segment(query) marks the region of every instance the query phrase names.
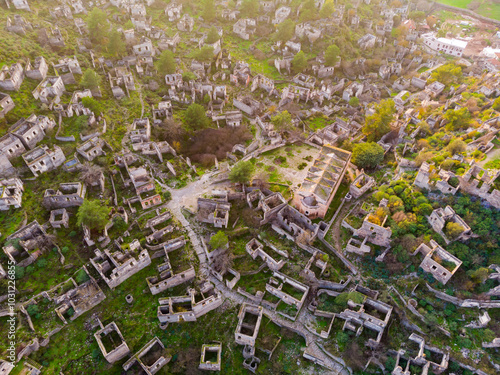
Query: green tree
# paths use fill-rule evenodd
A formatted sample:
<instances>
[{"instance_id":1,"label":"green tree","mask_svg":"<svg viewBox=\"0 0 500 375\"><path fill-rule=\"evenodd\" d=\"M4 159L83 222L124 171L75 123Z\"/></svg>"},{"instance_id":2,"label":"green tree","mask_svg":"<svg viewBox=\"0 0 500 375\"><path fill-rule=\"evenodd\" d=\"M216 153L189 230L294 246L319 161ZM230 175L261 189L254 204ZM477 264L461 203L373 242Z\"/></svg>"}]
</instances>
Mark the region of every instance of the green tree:
<instances>
[{"instance_id":1,"label":"green tree","mask_svg":"<svg viewBox=\"0 0 500 375\"><path fill-rule=\"evenodd\" d=\"M281 133L287 131L291 131L293 128L292 119L291 114L287 111L285 109L285 111L278 113L274 116L271 119L271 123L272 122L275 128L275 130Z\"/></svg>"},{"instance_id":2,"label":"green tree","mask_svg":"<svg viewBox=\"0 0 500 375\"><path fill-rule=\"evenodd\" d=\"M445 127L447 130L454 131L465 129L470 126L472 120L471 115L468 109L464 107L460 109L454 110L456 109L450 109L445 112L443 116L447 123Z\"/></svg>"},{"instance_id":3,"label":"green tree","mask_svg":"<svg viewBox=\"0 0 500 375\"><path fill-rule=\"evenodd\" d=\"M119 57L124 55L126 51L126 48L124 40L123 42L122 34L115 29L111 32L111 33L109 37L108 46L108 51L112 56Z\"/></svg>"},{"instance_id":4,"label":"green tree","mask_svg":"<svg viewBox=\"0 0 500 375\"><path fill-rule=\"evenodd\" d=\"M256 0L243 0L243 1L240 8L240 13L243 18L253 18L257 16L259 11L259 2Z\"/></svg>"},{"instance_id":5,"label":"green tree","mask_svg":"<svg viewBox=\"0 0 500 375\"><path fill-rule=\"evenodd\" d=\"M206 42L208 44L212 44L216 42L220 39L219 33L218 33L216 28L214 27L212 27L209 31L207 35Z\"/></svg>"},{"instance_id":6,"label":"green tree","mask_svg":"<svg viewBox=\"0 0 500 375\"><path fill-rule=\"evenodd\" d=\"M460 139L454 139L448 144L447 149L452 155L453 155L465 152L466 150L466 143Z\"/></svg>"},{"instance_id":7,"label":"green tree","mask_svg":"<svg viewBox=\"0 0 500 375\"><path fill-rule=\"evenodd\" d=\"M362 130L367 137L369 141L377 141L384 135L390 131L390 124L393 119L394 115L396 111L394 102L391 98L380 102L375 108L375 112L373 115L366 117L365 125Z\"/></svg>"},{"instance_id":8,"label":"green tree","mask_svg":"<svg viewBox=\"0 0 500 375\"><path fill-rule=\"evenodd\" d=\"M214 49L213 47L208 45L204 45L202 48L194 52L194 55L195 59L204 62L208 62L212 60L214 55Z\"/></svg>"},{"instance_id":9,"label":"green tree","mask_svg":"<svg viewBox=\"0 0 500 375\"><path fill-rule=\"evenodd\" d=\"M446 224L444 232L445 232L446 236L450 238L450 239L454 239L458 237L464 230L464 229L460 224L453 222L448 222Z\"/></svg>"},{"instance_id":10,"label":"green tree","mask_svg":"<svg viewBox=\"0 0 500 375\"><path fill-rule=\"evenodd\" d=\"M317 11L314 0L306 0L303 4L303 5L300 12L300 20L301 22L305 22L310 21L316 18L317 14Z\"/></svg>"},{"instance_id":11,"label":"green tree","mask_svg":"<svg viewBox=\"0 0 500 375\"><path fill-rule=\"evenodd\" d=\"M203 12L202 16L203 16L204 21L209 22L209 23L214 21L216 16L215 1L213 0L205 0Z\"/></svg>"},{"instance_id":12,"label":"green tree","mask_svg":"<svg viewBox=\"0 0 500 375\"><path fill-rule=\"evenodd\" d=\"M320 17L323 18L330 18L334 12L335 10L334 0L326 0L322 7L320 11Z\"/></svg>"},{"instance_id":13,"label":"green tree","mask_svg":"<svg viewBox=\"0 0 500 375\"><path fill-rule=\"evenodd\" d=\"M240 161L233 167L229 173L229 178L232 182L236 183L240 183L244 184L250 181L254 173L255 168L253 164L249 161Z\"/></svg>"},{"instance_id":14,"label":"green tree","mask_svg":"<svg viewBox=\"0 0 500 375\"><path fill-rule=\"evenodd\" d=\"M425 12L416 10L409 13L409 18L415 21L416 22L421 22L425 20L426 16Z\"/></svg>"},{"instance_id":15,"label":"green tree","mask_svg":"<svg viewBox=\"0 0 500 375\"><path fill-rule=\"evenodd\" d=\"M498 97L494 102L492 108L498 111L500 111L500 97Z\"/></svg>"},{"instance_id":16,"label":"green tree","mask_svg":"<svg viewBox=\"0 0 500 375\"><path fill-rule=\"evenodd\" d=\"M295 24L292 20L288 19L286 19L286 20L279 24L277 30L276 39L284 43L291 39L294 35L295 31Z\"/></svg>"},{"instance_id":17,"label":"green tree","mask_svg":"<svg viewBox=\"0 0 500 375\"><path fill-rule=\"evenodd\" d=\"M84 88L92 90L97 89L101 81L101 77L93 70L91 69L87 69L83 74L80 82L81 84Z\"/></svg>"},{"instance_id":18,"label":"green tree","mask_svg":"<svg viewBox=\"0 0 500 375\"><path fill-rule=\"evenodd\" d=\"M463 78L462 70L461 66L454 64L450 63L450 64L443 65L437 68L433 71L429 80L429 83L436 81L438 81L446 85L457 84L461 82Z\"/></svg>"},{"instance_id":19,"label":"green tree","mask_svg":"<svg viewBox=\"0 0 500 375\"><path fill-rule=\"evenodd\" d=\"M357 97L353 96L354 97L351 97L349 101L349 105L353 107L358 107L359 105L359 99Z\"/></svg>"},{"instance_id":20,"label":"green tree","mask_svg":"<svg viewBox=\"0 0 500 375\"><path fill-rule=\"evenodd\" d=\"M228 244L228 238L224 232L220 231L219 231L214 235L212 236L209 242L210 245L212 249L218 249L224 247Z\"/></svg>"},{"instance_id":21,"label":"green tree","mask_svg":"<svg viewBox=\"0 0 500 375\"><path fill-rule=\"evenodd\" d=\"M109 217L110 208L106 206L101 204L100 200L89 200L85 199L83 203L79 208L77 214L77 226L86 225L89 229L99 231L103 230L108 221Z\"/></svg>"},{"instance_id":22,"label":"green tree","mask_svg":"<svg viewBox=\"0 0 500 375\"><path fill-rule=\"evenodd\" d=\"M337 62L340 54L340 50L338 46L334 45L329 45L325 52L325 64L328 66L334 66Z\"/></svg>"},{"instance_id":23,"label":"green tree","mask_svg":"<svg viewBox=\"0 0 500 375\"><path fill-rule=\"evenodd\" d=\"M382 163L384 156L384 150L381 146L373 142L368 143L359 143L353 146L352 161L353 163L360 168L374 168Z\"/></svg>"},{"instance_id":24,"label":"green tree","mask_svg":"<svg viewBox=\"0 0 500 375\"><path fill-rule=\"evenodd\" d=\"M101 103L99 103L96 99L89 97L85 97L81 99L83 106L89 109L96 114L99 114L103 111Z\"/></svg>"},{"instance_id":25,"label":"green tree","mask_svg":"<svg viewBox=\"0 0 500 375\"><path fill-rule=\"evenodd\" d=\"M293 72L296 73L300 73L304 71L307 67L308 66L308 62L306 57L303 51L299 51L293 58L291 63Z\"/></svg>"},{"instance_id":26,"label":"green tree","mask_svg":"<svg viewBox=\"0 0 500 375\"><path fill-rule=\"evenodd\" d=\"M189 129L194 131L206 128L210 125L210 121L206 114L205 108L201 104L194 103L189 106L185 112L185 122Z\"/></svg>"},{"instance_id":27,"label":"green tree","mask_svg":"<svg viewBox=\"0 0 500 375\"><path fill-rule=\"evenodd\" d=\"M164 50L160 55L157 62L157 66L159 73L163 76L167 74L171 74L175 73L176 69L176 61L173 52L169 50Z\"/></svg>"},{"instance_id":28,"label":"green tree","mask_svg":"<svg viewBox=\"0 0 500 375\"><path fill-rule=\"evenodd\" d=\"M94 7L87 17L88 21L87 23L91 41L95 43L102 44L105 36L106 36L108 27L107 20L107 16L105 12L99 8Z\"/></svg>"}]
</instances>

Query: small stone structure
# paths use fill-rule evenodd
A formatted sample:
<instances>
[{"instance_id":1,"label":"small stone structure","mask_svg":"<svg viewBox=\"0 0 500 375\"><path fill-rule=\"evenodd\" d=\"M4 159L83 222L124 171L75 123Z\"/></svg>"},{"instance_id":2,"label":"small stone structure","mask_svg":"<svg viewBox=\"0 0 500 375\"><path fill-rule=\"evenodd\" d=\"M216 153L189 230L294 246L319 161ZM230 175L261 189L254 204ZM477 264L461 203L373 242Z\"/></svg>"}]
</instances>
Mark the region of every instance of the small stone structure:
<instances>
[{"instance_id":1,"label":"small stone structure","mask_svg":"<svg viewBox=\"0 0 500 375\"><path fill-rule=\"evenodd\" d=\"M202 198L198 198L198 206L197 219L201 222L208 223L213 225L217 228L227 227L229 220L229 212L231 207L231 203L223 200L209 199Z\"/></svg>"},{"instance_id":2,"label":"small stone structure","mask_svg":"<svg viewBox=\"0 0 500 375\"><path fill-rule=\"evenodd\" d=\"M259 306L243 303L240 309L238 316L238 322L237 327L235 333L235 342L240 345L246 345L254 347L259 330L262 319L263 313L263 308Z\"/></svg>"},{"instance_id":3,"label":"small stone structure","mask_svg":"<svg viewBox=\"0 0 500 375\"><path fill-rule=\"evenodd\" d=\"M102 327L100 330L94 334L94 336L103 355L108 362L112 364L122 359L130 353L130 350L117 325L113 321L106 326L107 327Z\"/></svg>"},{"instance_id":4,"label":"small stone structure","mask_svg":"<svg viewBox=\"0 0 500 375\"><path fill-rule=\"evenodd\" d=\"M142 369L143 373L146 375L153 375L156 373L170 361L171 357L170 355L161 355L165 352L165 348L161 340L155 337L150 341L127 361L123 364L123 368L125 371Z\"/></svg>"},{"instance_id":5,"label":"small stone structure","mask_svg":"<svg viewBox=\"0 0 500 375\"><path fill-rule=\"evenodd\" d=\"M213 371L221 371L221 362L222 346L220 342L216 344L203 344L202 349L200 363L199 368L200 370Z\"/></svg>"},{"instance_id":6,"label":"small stone structure","mask_svg":"<svg viewBox=\"0 0 500 375\"><path fill-rule=\"evenodd\" d=\"M0 211L10 210L10 207L16 208L20 208L22 204L22 197L24 189L23 182L18 178L13 178L9 179L4 179L0 180Z\"/></svg>"},{"instance_id":7,"label":"small stone structure","mask_svg":"<svg viewBox=\"0 0 500 375\"><path fill-rule=\"evenodd\" d=\"M349 188L349 193L356 199L360 197L372 187L375 186L375 179L365 174L363 170L361 172L355 179L351 184Z\"/></svg>"},{"instance_id":8,"label":"small stone structure","mask_svg":"<svg viewBox=\"0 0 500 375\"><path fill-rule=\"evenodd\" d=\"M285 263L284 259L277 261L264 251L264 245L256 239L254 238L246 244L245 248L247 252L254 260L259 257L267 264L268 268L274 271L279 271L283 267Z\"/></svg>"},{"instance_id":9,"label":"small stone structure","mask_svg":"<svg viewBox=\"0 0 500 375\"><path fill-rule=\"evenodd\" d=\"M309 170L306 177L299 190L295 192L294 198L292 203L300 212L313 219L319 217L323 219L342 181L351 157L351 153L331 146L323 146L318 156Z\"/></svg>"},{"instance_id":10,"label":"small stone structure","mask_svg":"<svg viewBox=\"0 0 500 375\"><path fill-rule=\"evenodd\" d=\"M51 211L50 216L49 222L52 227L58 229L62 226L66 228L68 228L69 224L69 216L67 211L64 207L60 209L54 210Z\"/></svg>"},{"instance_id":11,"label":"small stone structure","mask_svg":"<svg viewBox=\"0 0 500 375\"><path fill-rule=\"evenodd\" d=\"M15 104L10 95L5 93L0 92L0 118L4 118L6 114L15 107Z\"/></svg>"},{"instance_id":12,"label":"small stone structure","mask_svg":"<svg viewBox=\"0 0 500 375\"><path fill-rule=\"evenodd\" d=\"M53 150L50 150L46 145L42 145L22 155L22 157L28 167L36 177L41 173L47 172L57 168L65 162L66 158L62 150L59 146L55 145Z\"/></svg>"},{"instance_id":13,"label":"small stone structure","mask_svg":"<svg viewBox=\"0 0 500 375\"><path fill-rule=\"evenodd\" d=\"M450 206L446 206L444 209L442 208L435 209L428 218L428 221L433 229L439 234L441 235L447 244L455 240L465 241L471 238L473 234L471 229L469 225L458 215L455 212ZM458 235L455 239L448 239L443 231L449 221L460 225L463 229L462 233Z\"/></svg>"},{"instance_id":14,"label":"small stone structure","mask_svg":"<svg viewBox=\"0 0 500 375\"><path fill-rule=\"evenodd\" d=\"M0 71L0 89L8 91L18 91L24 79L24 69L20 63L15 63L10 66L4 65Z\"/></svg>"},{"instance_id":15,"label":"small stone structure","mask_svg":"<svg viewBox=\"0 0 500 375\"><path fill-rule=\"evenodd\" d=\"M188 295L184 296L162 298L158 300L160 305L158 308L157 315L161 324L170 323L193 322L198 318L215 309L223 303L222 294L211 287L201 291L201 300L196 303L196 292L193 288L188 290Z\"/></svg>"},{"instance_id":16,"label":"small stone structure","mask_svg":"<svg viewBox=\"0 0 500 375\"><path fill-rule=\"evenodd\" d=\"M101 251L98 249L95 250L95 257L90 259L91 263L109 287L112 289L119 285L133 275L151 264L151 259L147 250L145 249L141 249L139 242L136 240L129 244L127 249L122 245L117 251L112 252L108 249Z\"/></svg>"},{"instance_id":17,"label":"small stone structure","mask_svg":"<svg viewBox=\"0 0 500 375\"><path fill-rule=\"evenodd\" d=\"M415 255L420 252L425 256L420 266L423 270L432 274L436 280L445 285L458 269L463 262L445 250L435 241L431 239L430 243L431 247L430 247L423 243L417 248L413 255Z\"/></svg>"},{"instance_id":18,"label":"small stone structure","mask_svg":"<svg viewBox=\"0 0 500 375\"><path fill-rule=\"evenodd\" d=\"M75 149L82 157L88 161L92 161L97 157L106 153L103 151L104 141L97 136L94 136Z\"/></svg>"},{"instance_id":19,"label":"small stone structure","mask_svg":"<svg viewBox=\"0 0 500 375\"><path fill-rule=\"evenodd\" d=\"M10 260L16 265L20 267L26 267L31 264L47 249L52 248L53 244L43 227L36 221L36 220L24 226L17 231L6 238L6 244L3 248L4 252Z\"/></svg>"},{"instance_id":20,"label":"small stone structure","mask_svg":"<svg viewBox=\"0 0 500 375\"><path fill-rule=\"evenodd\" d=\"M460 182L460 188L470 194L478 196L488 202L492 206L500 210L500 171L498 170L493 173L490 173L472 161L469 168L464 175L458 178Z\"/></svg>"},{"instance_id":21,"label":"small stone structure","mask_svg":"<svg viewBox=\"0 0 500 375\"><path fill-rule=\"evenodd\" d=\"M82 205L86 194L86 185L79 182L73 182L71 183L61 183L58 190L48 189L44 192L43 204L46 208L51 209L56 209L73 207L77 207Z\"/></svg>"}]
</instances>

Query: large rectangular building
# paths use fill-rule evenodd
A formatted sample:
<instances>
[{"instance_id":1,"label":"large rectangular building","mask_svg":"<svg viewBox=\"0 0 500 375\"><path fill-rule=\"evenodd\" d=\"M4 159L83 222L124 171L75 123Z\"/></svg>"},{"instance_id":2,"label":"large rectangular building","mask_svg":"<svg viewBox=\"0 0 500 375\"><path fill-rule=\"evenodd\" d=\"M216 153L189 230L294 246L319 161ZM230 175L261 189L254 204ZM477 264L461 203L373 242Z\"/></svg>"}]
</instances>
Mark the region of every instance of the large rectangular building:
<instances>
[{"instance_id":1,"label":"large rectangular building","mask_svg":"<svg viewBox=\"0 0 500 375\"><path fill-rule=\"evenodd\" d=\"M424 45L429 49L436 52L441 52L453 56L461 57L468 43L469 42L457 39L441 38L437 38L432 32L427 34L423 35Z\"/></svg>"}]
</instances>

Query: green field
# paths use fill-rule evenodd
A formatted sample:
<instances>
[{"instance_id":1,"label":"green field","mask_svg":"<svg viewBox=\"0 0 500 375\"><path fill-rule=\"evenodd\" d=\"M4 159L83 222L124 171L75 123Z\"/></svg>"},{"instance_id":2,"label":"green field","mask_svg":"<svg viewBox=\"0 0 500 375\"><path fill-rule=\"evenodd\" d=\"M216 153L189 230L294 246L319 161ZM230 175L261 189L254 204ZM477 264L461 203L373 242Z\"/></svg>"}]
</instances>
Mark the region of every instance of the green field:
<instances>
[{"instance_id":1,"label":"green field","mask_svg":"<svg viewBox=\"0 0 500 375\"><path fill-rule=\"evenodd\" d=\"M500 20L500 3L496 3L491 0L481 0L477 1L471 0L437 0L438 3L440 3L465 9L468 9L468 5L475 2L481 4L477 8L473 9L476 13L485 17L491 18L493 19Z\"/></svg>"}]
</instances>

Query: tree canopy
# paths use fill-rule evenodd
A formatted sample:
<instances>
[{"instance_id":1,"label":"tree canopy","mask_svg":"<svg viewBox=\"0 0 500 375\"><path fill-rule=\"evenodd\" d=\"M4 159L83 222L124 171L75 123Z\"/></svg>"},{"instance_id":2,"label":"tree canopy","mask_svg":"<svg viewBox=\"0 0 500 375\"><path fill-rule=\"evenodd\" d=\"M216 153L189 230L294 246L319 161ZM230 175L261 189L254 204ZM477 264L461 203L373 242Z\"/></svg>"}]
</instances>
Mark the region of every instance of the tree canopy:
<instances>
[{"instance_id":1,"label":"tree canopy","mask_svg":"<svg viewBox=\"0 0 500 375\"><path fill-rule=\"evenodd\" d=\"M282 23L278 25L277 32L276 36L278 40L284 43L291 39L294 35L295 31L295 24L291 19L287 19L282 22Z\"/></svg>"},{"instance_id":2,"label":"tree canopy","mask_svg":"<svg viewBox=\"0 0 500 375\"><path fill-rule=\"evenodd\" d=\"M394 101L391 99L387 99L382 101L375 107L375 111L376 111L373 115L366 117L365 124L362 130L367 137L369 141L377 141L384 135L390 131L390 123L392 122L394 115L396 111Z\"/></svg>"},{"instance_id":3,"label":"tree canopy","mask_svg":"<svg viewBox=\"0 0 500 375\"><path fill-rule=\"evenodd\" d=\"M161 75L171 74L175 73L176 69L176 61L173 52L169 50L164 50L160 55L158 59L157 64L158 70Z\"/></svg>"},{"instance_id":4,"label":"tree canopy","mask_svg":"<svg viewBox=\"0 0 500 375\"><path fill-rule=\"evenodd\" d=\"M88 28L90 36L91 41L95 43L102 44L105 37L107 33L107 16L105 12L99 8L94 7L87 17L88 21Z\"/></svg>"},{"instance_id":5,"label":"tree canopy","mask_svg":"<svg viewBox=\"0 0 500 375\"><path fill-rule=\"evenodd\" d=\"M463 77L462 70L461 66L454 64L450 63L450 64L443 65L435 69L431 74L429 81L429 83L436 81L438 81L446 85L461 83Z\"/></svg>"},{"instance_id":6,"label":"tree canopy","mask_svg":"<svg viewBox=\"0 0 500 375\"><path fill-rule=\"evenodd\" d=\"M109 219L110 208L104 205L98 200L89 200L85 199L81 206L79 208L77 214L77 226L85 225L90 229L99 231L103 230Z\"/></svg>"},{"instance_id":7,"label":"tree canopy","mask_svg":"<svg viewBox=\"0 0 500 375\"><path fill-rule=\"evenodd\" d=\"M360 168L374 168L382 163L384 156L384 150L379 144L372 142L367 143L359 143L353 146L352 161L353 163Z\"/></svg>"},{"instance_id":8,"label":"tree canopy","mask_svg":"<svg viewBox=\"0 0 500 375\"><path fill-rule=\"evenodd\" d=\"M229 241L228 238L224 232L220 231L219 231L214 235L212 236L209 242L210 246L214 249L218 249L227 245Z\"/></svg>"},{"instance_id":9,"label":"tree canopy","mask_svg":"<svg viewBox=\"0 0 500 375\"><path fill-rule=\"evenodd\" d=\"M211 44L215 43L216 42L220 39L219 33L218 33L216 28L214 27L212 27L207 34L206 43Z\"/></svg>"},{"instance_id":10,"label":"tree canopy","mask_svg":"<svg viewBox=\"0 0 500 375\"><path fill-rule=\"evenodd\" d=\"M304 71L307 67L308 66L308 62L306 57L303 51L299 51L293 58L291 63L293 72L296 73L300 73Z\"/></svg>"},{"instance_id":11,"label":"tree canopy","mask_svg":"<svg viewBox=\"0 0 500 375\"><path fill-rule=\"evenodd\" d=\"M194 58L198 60L203 62L207 62L211 61L214 55L214 49L213 47L208 45L204 45L202 48L194 52Z\"/></svg>"},{"instance_id":12,"label":"tree canopy","mask_svg":"<svg viewBox=\"0 0 500 375\"><path fill-rule=\"evenodd\" d=\"M320 17L323 18L330 18L335 10L335 7L334 0L326 0L322 7L320 11Z\"/></svg>"},{"instance_id":13,"label":"tree canopy","mask_svg":"<svg viewBox=\"0 0 500 375\"><path fill-rule=\"evenodd\" d=\"M216 14L215 1L213 0L205 0L204 5L203 11L202 15L204 20L207 22L212 22L215 20Z\"/></svg>"},{"instance_id":14,"label":"tree canopy","mask_svg":"<svg viewBox=\"0 0 500 375\"><path fill-rule=\"evenodd\" d=\"M253 164L249 161L240 161L233 167L229 173L229 178L232 182L239 183L248 183L253 176L255 168Z\"/></svg>"},{"instance_id":15,"label":"tree canopy","mask_svg":"<svg viewBox=\"0 0 500 375\"><path fill-rule=\"evenodd\" d=\"M101 81L101 77L93 70L91 69L87 69L83 74L81 80L81 84L84 88L92 90L97 89Z\"/></svg>"},{"instance_id":16,"label":"tree canopy","mask_svg":"<svg viewBox=\"0 0 500 375\"><path fill-rule=\"evenodd\" d=\"M444 113L443 117L448 122L445 127L448 130L454 131L458 130L465 129L471 124L472 120L471 115L468 109L464 107L460 109L450 109Z\"/></svg>"},{"instance_id":17,"label":"tree canopy","mask_svg":"<svg viewBox=\"0 0 500 375\"><path fill-rule=\"evenodd\" d=\"M331 45L326 49L325 54L325 65L330 66L334 66L337 62L340 54L340 50L338 46L334 45Z\"/></svg>"},{"instance_id":18,"label":"tree canopy","mask_svg":"<svg viewBox=\"0 0 500 375\"><path fill-rule=\"evenodd\" d=\"M259 2L256 0L243 0L243 1L240 8L240 13L242 17L249 18L253 18L257 16L259 11Z\"/></svg>"},{"instance_id":19,"label":"tree canopy","mask_svg":"<svg viewBox=\"0 0 500 375\"><path fill-rule=\"evenodd\" d=\"M293 129L292 119L291 114L287 111L285 109L285 111L278 113L272 117L271 116L271 121L275 127L276 131L281 132L289 131Z\"/></svg>"},{"instance_id":20,"label":"tree canopy","mask_svg":"<svg viewBox=\"0 0 500 375\"><path fill-rule=\"evenodd\" d=\"M122 34L115 29L111 32L108 43L108 52L112 55L116 57L119 57L125 54L126 50L125 42L124 42L122 38Z\"/></svg>"},{"instance_id":21,"label":"tree canopy","mask_svg":"<svg viewBox=\"0 0 500 375\"><path fill-rule=\"evenodd\" d=\"M201 105L196 103L192 103L186 110L184 115L186 124L190 130L196 131L201 129L206 128L210 125L210 121L206 114L205 108Z\"/></svg>"}]
</instances>

